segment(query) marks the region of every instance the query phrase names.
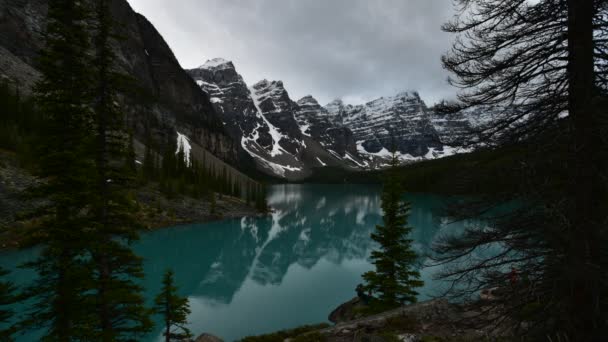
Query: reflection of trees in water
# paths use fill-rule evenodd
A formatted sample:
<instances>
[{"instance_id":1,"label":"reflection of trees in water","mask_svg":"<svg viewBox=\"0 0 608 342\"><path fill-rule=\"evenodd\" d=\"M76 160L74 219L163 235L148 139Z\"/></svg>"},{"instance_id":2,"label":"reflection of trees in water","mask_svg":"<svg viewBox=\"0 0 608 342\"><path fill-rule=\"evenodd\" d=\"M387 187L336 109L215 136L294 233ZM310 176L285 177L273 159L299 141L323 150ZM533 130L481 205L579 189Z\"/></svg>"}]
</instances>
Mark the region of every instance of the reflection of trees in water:
<instances>
[{"instance_id":1,"label":"reflection of trees in water","mask_svg":"<svg viewBox=\"0 0 608 342\"><path fill-rule=\"evenodd\" d=\"M282 185L272 187L269 193L269 204L276 210L271 216L263 218L248 218L219 223L212 229L201 226L154 234L143 243L145 251L163 250L163 252L147 257L147 279L159 279L166 268L171 266L175 271L178 283L185 294L209 298L221 303L229 303L246 279L250 278L260 284L280 285L291 264L297 264L310 270L322 257L337 265L346 260L366 258L372 246L372 240L368 237L381 218L379 187L375 186L342 187ZM437 200L416 197L410 221L415 228L414 237L420 249L427 250L436 233L438 224L431 208L438 205ZM163 246L179 246L168 252Z\"/></svg>"}]
</instances>

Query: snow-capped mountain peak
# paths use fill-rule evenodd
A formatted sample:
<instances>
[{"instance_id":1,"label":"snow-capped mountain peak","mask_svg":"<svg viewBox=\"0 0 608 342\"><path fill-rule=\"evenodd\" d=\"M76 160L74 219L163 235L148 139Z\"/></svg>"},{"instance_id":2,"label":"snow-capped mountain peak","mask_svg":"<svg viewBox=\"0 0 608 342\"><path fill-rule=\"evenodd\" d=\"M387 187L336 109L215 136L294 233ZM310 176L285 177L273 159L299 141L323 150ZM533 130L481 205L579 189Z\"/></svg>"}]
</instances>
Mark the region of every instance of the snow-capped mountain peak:
<instances>
[{"instance_id":1,"label":"snow-capped mountain peak","mask_svg":"<svg viewBox=\"0 0 608 342\"><path fill-rule=\"evenodd\" d=\"M219 69L230 68L234 69L234 66L232 62L228 60L226 60L222 58L212 58L214 59L207 60L203 65L199 66L199 69Z\"/></svg>"},{"instance_id":2,"label":"snow-capped mountain peak","mask_svg":"<svg viewBox=\"0 0 608 342\"><path fill-rule=\"evenodd\" d=\"M315 167L336 166L354 169L384 167L392 155L391 151L396 148L398 157L404 162L410 162L441 157L462 151L442 145L446 136L465 131L474 123L465 112L461 117L439 118L426 105L416 90L399 91L393 95L380 97L364 104L356 105L347 104L341 99L335 99L323 107L312 95L304 96L296 102L292 100L282 81L264 79L249 87L230 61L220 58L215 58L208 61L199 68L187 71L210 97L215 109L223 119L227 130L249 155L253 157L260 169L266 172L291 179L306 177Z\"/></svg>"}]
</instances>

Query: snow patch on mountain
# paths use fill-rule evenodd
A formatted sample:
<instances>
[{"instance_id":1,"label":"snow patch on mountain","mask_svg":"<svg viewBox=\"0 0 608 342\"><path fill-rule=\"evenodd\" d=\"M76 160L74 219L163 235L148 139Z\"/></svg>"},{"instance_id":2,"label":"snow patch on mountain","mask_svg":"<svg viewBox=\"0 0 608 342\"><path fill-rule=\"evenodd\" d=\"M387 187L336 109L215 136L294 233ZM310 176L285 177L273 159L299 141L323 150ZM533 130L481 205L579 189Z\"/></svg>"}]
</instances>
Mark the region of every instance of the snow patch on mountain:
<instances>
[{"instance_id":1,"label":"snow patch on mountain","mask_svg":"<svg viewBox=\"0 0 608 342\"><path fill-rule=\"evenodd\" d=\"M257 110L257 115L264 120L269 129L269 132L272 138L273 142L272 149L270 153L271 156L274 157L281 154L286 151L281 147L280 142L285 136L281 133L278 128L268 121L260 107L260 95L258 95L253 87L250 87L249 90L254 104Z\"/></svg>"},{"instance_id":2,"label":"snow patch on mountain","mask_svg":"<svg viewBox=\"0 0 608 342\"><path fill-rule=\"evenodd\" d=\"M187 137L179 132L177 132L177 149L175 153L176 155L181 151L183 151L184 155L184 160L187 166L190 166L191 160L190 162L191 150L191 145Z\"/></svg>"}]
</instances>

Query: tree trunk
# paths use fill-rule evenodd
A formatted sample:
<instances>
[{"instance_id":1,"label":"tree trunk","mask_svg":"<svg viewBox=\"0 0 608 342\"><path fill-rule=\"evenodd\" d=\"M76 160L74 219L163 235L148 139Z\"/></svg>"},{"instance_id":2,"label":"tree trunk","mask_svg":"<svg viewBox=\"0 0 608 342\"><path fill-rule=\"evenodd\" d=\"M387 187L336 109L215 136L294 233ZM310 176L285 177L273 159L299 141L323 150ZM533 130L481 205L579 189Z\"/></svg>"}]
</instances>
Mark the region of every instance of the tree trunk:
<instances>
[{"instance_id":1,"label":"tree trunk","mask_svg":"<svg viewBox=\"0 0 608 342\"><path fill-rule=\"evenodd\" d=\"M596 266L599 255L595 237L598 226L595 220L601 214L594 211L593 194L597 176L593 161L596 147L593 143L594 121L592 104L594 96L594 54L593 31L594 0L568 0L568 52L569 114L571 118L573 140L571 162L572 160L571 196L574 200L569 216L570 226L569 245L566 252L567 274L568 283L564 294L569 299L568 312L576 321L570 323L569 329L587 336L577 336L582 340L594 340L603 324L599 305L601 298L600 286L601 274Z\"/></svg>"}]
</instances>

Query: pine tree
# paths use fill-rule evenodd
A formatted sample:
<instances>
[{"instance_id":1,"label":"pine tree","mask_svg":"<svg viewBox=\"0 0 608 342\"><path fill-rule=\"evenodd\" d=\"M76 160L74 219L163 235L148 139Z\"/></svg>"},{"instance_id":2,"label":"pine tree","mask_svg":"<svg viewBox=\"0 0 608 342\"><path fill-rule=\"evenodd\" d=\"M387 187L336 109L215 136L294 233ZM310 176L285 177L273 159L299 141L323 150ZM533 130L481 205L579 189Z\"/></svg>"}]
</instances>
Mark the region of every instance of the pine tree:
<instances>
[{"instance_id":1,"label":"pine tree","mask_svg":"<svg viewBox=\"0 0 608 342\"><path fill-rule=\"evenodd\" d=\"M6 325L10 323L11 319L13 318L14 312L7 307L17 302L19 297L15 294L16 290L15 286L11 282L7 281L0 281L0 324ZM13 325L6 329L0 331L0 340L5 341L12 341L12 337L17 331L16 327L17 326ZM9 272L1 268L0 269L0 278L5 277Z\"/></svg>"},{"instance_id":2,"label":"pine tree","mask_svg":"<svg viewBox=\"0 0 608 342\"><path fill-rule=\"evenodd\" d=\"M187 317L190 313L190 310L187 298L180 297L177 293L178 290L174 283L173 271L168 270L164 276L162 289L155 299L155 312L163 316L164 324L164 334L166 342L177 341L182 341L191 338L192 335L186 326L187 322Z\"/></svg>"},{"instance_id":3,"label":"pine tree","mask_svg":"<svg viewBox=\"0 0 608 342\"><path fill-rule=\"evenodd\" d=\"M383 219L384 225L376 225L376 231L370 235L374 241L378 242L380 246L379 250L373 250L371 256L372 262L375 266L375 271L369 271L363 275L367 289L380 294L379 299L385 304L391 306L400 304L417 302L415 288L423 286L419 273L415 268L417 257L416 253L412 250L412 240L408 237L412 229L407 222L410 208L409 204L402 199L403 189L397 172L398 160L394 154L391 166L383 185L382 199Z\"/></svg>"},{"instance_id":4,"label":"pine tree","mask_svg":"<svg viewBox=\"0 0 608 342\"><path fill-rule=\"evenodd\" d=\"M92 144L91 134L92 130L91 92L89 39L85 25L87 17L84 3L65 0L49 1L45 49L41 53L39 68L42 76L35 88L36 101L44 119L43 128L36 144L39 163L38 175L46 181L33 190L33 195L47 199L49 205L40 211L44 216L43 229L37 242L42 243L42 250L38 259L25 264L37 272L38 276L24 292L33 302L23 324L48 328L43 339L65 341L86 338L89 333L89 315L82 295L90 282L90 274L86 266L86 246L90 237L87 232L88 220L86 216L91 200L91 175L95 175L94 161L90 152Z\"/></svg>"},{"instance_id":5,"label":"pine tree","mask_svg":"<svg viewBox=\"0 0 608 342\"><path fill-rule=\"evenodd\" d=\"M134 254L129 245L131 241L138 239L137 224L134 215L136 209L127 192L134 187L135 174L133 144L132 137L127 133L124 115L118 107L116 99L121 82L122 76L113 70L115 57L110 44L112 22L108 0L98 0L95 9L96 19L95 52L96 82L94 109L94 120L96 131L95 147L97 179L93 192L96 196L93 205L94 218L92 243L88 247L91 254L91 268L93 272L92 287L93 293L89 296L95 313L94 337L102 341L128 341L149 331L152 326L148 311L144 306L143 288L136 281L143 278L142 260Z\"/></svg>"}]
</instances>

